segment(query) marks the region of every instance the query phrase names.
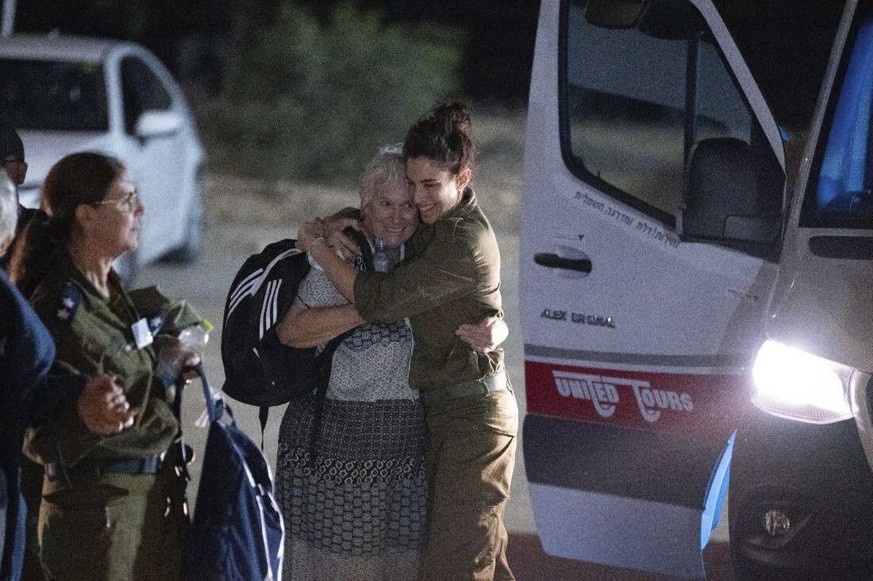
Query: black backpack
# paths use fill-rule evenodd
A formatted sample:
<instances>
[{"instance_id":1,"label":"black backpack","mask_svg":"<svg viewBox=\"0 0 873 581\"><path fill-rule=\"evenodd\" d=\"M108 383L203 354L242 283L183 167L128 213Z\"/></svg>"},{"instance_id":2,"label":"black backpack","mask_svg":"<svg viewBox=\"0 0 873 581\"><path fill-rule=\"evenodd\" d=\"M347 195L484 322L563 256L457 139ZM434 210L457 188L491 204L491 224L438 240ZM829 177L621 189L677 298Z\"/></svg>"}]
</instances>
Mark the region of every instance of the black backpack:
<instances>
[{"instance_id":1,"label":"black backpack","mask_svg":"<svg viewBox=\"0 0 873 581\"><path fill-rule=\"evenodd\" d=\"M225 305L221 349L225 374L224 393L241 402L260 407L268 407L283 404L311 389L300 370L315 359L315 349L295 349L285 346L279 341L275 328L296 297L298 286L310 269L306 254L296 248L294 240L287 239L269 244L260 252L249 257L239 270L229 290Z\"/></svg>"},{"instance_id":2,"label":"black backpack","mask_svg":"<svg viewBox=\"0 0 873 581\"><path fill-rule=\"evenodd\" d=\"M225 372L224 393L237 401L259 407L262 436L267 420L269 407L284 404L317 388L319 384L325 357L316 357L316 348L296 349L283 345L278 338L275 327L295 299L299 285L310 269L306 254L295 247L296 240L286 239L269 244L259 253L250 256L239 270L230 287L225 305L221 345L222 359Z\"/></svg>"},{"instance_id":3,"label":"black backpack","mask_svg":"<svg viewBox=\"0 0 873 581\"><path fill-rule=\"evenodd\" d=\"M316 357L316 348L297 349L284 346L277 336L275 326L290 307L296 297L299 285L310 269L306 253L296 249L296 240L286 239L269 244L259 253L250 256L242 265L232 283L226 299L221 344L222 357L225 373L224 393L235 400L259 407L262 436L267 423L269 407L285 404L318 388L326 389L329 378L332 354L348 332L332 339ZM362 249L364 265L372 265L369 245L358 231L348 228L344 232L354 239Z\"/></svg>"}]
</instances>

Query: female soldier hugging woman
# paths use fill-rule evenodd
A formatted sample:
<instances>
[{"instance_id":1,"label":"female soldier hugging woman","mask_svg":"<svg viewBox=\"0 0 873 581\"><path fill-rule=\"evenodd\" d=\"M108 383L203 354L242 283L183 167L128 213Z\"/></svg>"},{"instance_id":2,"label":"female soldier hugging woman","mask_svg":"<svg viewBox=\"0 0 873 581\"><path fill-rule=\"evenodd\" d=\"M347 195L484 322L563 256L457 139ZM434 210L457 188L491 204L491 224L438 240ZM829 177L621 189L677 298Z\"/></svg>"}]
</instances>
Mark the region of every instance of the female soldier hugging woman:
<instances>
[{"instance_id":1,"label":"female soldier hugging woman","mask_svg":"<svg viewBox=\"0 0 873 581\"><path fill-rule=\"evenodd\" d=\"M428 431L427 454L429 530L418 578L439 581L462 579L514 579L506 559L507 535L502 518L509 495L516 443L517 406L506 375L502 349L477 352L457 337L458 325L501 314L500 257L494 233L479 206L471 186L473 152L469 114L461 104L440 105L409 129L403 147L406 177L421 223L406 246L407 258L390 273L358 272L338 257L333 247L342 242L332 235L327 242L320 221L308 223L299 233L297 245L311 254L337 289L354 307L363 320L370 322L408 319L415 337L408 382L423 402Z\"/></svg>"},{"instance_id":2,"label":"female soldier hugging woman","mask_svg":"<svg viewBox=\"0 0 873 581\"><path fill-rule=\"evenodd\" d=\"M277 500L282 508L286 526L285 577L293 581L388 580L407 581L416 577L426 536L425 420L418 391L410 387L409 368L413 350L412 331L402 315L364 324L356 308L343 297L318 264L301 283L296 301L278 327L279 340L295 348L318 346L352 328L333 355L330 379L314 447L309 445L317 406L315 395L289 404L280 430L277 469ZM409 194L404 159L399 147L384 148L365 169L360 188L362 220L360 226L371 248L379 238L394 263L403 258L406 244L418 226L418 213ZM470 325L462 334L474 349L488 350L507 336L503 321L488 321L481 325ZM370 268L358 261L358 267L371 272Z\"/></svg>"}]
</instances>

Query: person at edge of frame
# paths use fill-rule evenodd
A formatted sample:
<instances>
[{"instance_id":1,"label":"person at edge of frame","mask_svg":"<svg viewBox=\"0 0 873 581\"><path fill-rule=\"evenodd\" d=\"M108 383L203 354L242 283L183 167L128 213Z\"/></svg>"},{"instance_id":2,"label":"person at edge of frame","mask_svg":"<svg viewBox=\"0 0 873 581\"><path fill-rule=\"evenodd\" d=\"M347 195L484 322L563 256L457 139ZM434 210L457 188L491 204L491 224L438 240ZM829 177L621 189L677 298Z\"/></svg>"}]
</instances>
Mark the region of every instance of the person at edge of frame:
<instances>
[{"instance_id":1,"label":"person at edge of frame","mask_svg":"<svg viewBox=\"0 0 873 581\"><path fill-rule=\"evenodd\" d=\"M17 225L14 234L7 247L5 255L0 256L0 268L7 270L17 242L26 226L38 211L34 208L27 208L21 205L18 190L24 183L28 170L23 143L17 131L12 127L5 125L0 127L0 164L12 183L18 215ZM39 562L38 550L37 527L43 472L43 467L21 454L19 465L21 477L20 485L26 508L26 537L22 580L27 581L43 581L44 577Z\"/></svg>"},{"instance_id":2,"label":"person at edge of frame","mask_svg":"<svg viewBox=\"0 0 873 581\"><path fill-rule=\"evenodd\" d=\"M14 128L4 125L0 125L0 163L4 172L11 181L13 189L18 212L18 217L15 235L8 245L4 256L0 256L0 267L8 271L8 263L14 251L14 246L19 235L36 212L35 209L22 207L18 197L18 188L23 185L28 171L23 143L18 133Z\"/></svg>"}]
</instances>

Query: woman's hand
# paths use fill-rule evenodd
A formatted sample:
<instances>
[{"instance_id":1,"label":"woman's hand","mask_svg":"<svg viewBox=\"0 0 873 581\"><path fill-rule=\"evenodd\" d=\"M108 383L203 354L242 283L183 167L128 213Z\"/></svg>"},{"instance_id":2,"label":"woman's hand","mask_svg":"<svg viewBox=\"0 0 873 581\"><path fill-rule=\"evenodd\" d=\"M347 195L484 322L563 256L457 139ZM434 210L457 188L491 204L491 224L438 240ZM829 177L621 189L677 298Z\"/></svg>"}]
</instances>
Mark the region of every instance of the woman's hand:
<instances>
[{"instance_id":1,"label":"woman's hand","mask_svg":"<svg viewBox=\"0 0 873 581\"><path fill-rule=\"evenodd\" d=\"M355 258L361 254L361 250L355 242L343 232L350 227L356 230L360 231L361 227L358 219L336 215L326 217L322 222L323 228L323 235L330 248L337 254L347 262L353 262Z\"/></svg>"},{"instance_id":2,"label":"woman's hand","mask_svg":"<svg viewBox=\"0 0 873 581\"><path fill-rule=\"evenodd\" d=\"M347 262L351 262L360 254L360 250L355 242L343 233L348 226L360 231L360 224L357 219L338 215L334 215L323 219L318 218L305 222L298 232L296 247L305 252L310 252L312 245L316 239L323 238L329 247L341 258Z\"/></svg>"},{"instance_id":3,"label":"woman's hand","mask_svg":"<svg viewBox=\"0 0 873 581\"><path fill-rule=\"evenodd\" d=\"M481 353L486 354L496 349L499 345L503 343L508 336L508 327L501 317L492 316L477 324L461 324L456 331L456 335L463 341L471 345L474 351Z\"/></svg>"},{"instance_id":4,"label":"woman's hand","mask_svg":"<svg viewBox=\"0 0 873 581\"><path fill-rule=\"evenodd\" d=\"M319 238L323 238L324 229L323 228L321 219L317 218L313 220L305 222L298 231L297 238L296 247L304 252L309 252L314 241Z\"/></svg>"},{"instance_id":5,"label":"woman's hand","mask_svg":"<svg viewBox=\"0 0 873 581\"><path fill-rule=\"evenodd\" d=\"M135 417L140 410L131 408L121 388L116 382L115 377L105 374L101 374L89 380L79 397L77 405L78 414L89 431L99 435L111 435L116 434L133 425Z\"/></svg>"},{"instance_id":6,"label":"woman's hand","mask_svg":"<svg viewBox=\"0 0 873 581\"><path fill-rule=\"evenodd\" d=\"M341 258L348 263L352 263L361 252L357 244L353 241L342 231L338 231L329 235L325 240L330 248Z\"/></svg>"},{"instance_id":7,"label":"woman's hand","mask_svg":"<svg viewBox=\"0 0 873 581\"><path fill-rule=\"evenodd\" d=\"M197 377L197 373L193 368L201 362L200 354L193 348L185 344L176 337L170 336L160 336L157 342L160 346L156 372L166 387L175 383L181 376L186 382Z\"/></svg>"}]
</instances>

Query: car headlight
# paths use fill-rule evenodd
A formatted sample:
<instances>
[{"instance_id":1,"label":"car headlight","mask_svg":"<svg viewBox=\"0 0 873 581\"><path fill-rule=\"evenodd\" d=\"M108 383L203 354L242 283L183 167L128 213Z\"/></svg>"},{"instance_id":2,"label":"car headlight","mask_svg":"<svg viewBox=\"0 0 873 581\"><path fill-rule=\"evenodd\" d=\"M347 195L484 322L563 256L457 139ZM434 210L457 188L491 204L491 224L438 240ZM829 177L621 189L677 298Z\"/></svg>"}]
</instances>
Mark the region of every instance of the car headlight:
<instances>
[{"instance_id":1,"label":"car headlight","mask_svg":"<svg viewBox=\"0 0 873 581\"><path fill-rule=\"evenodd\" d=\"M854 371L851 367L834 362L772 340L766 340L758 352L752 370L753 380L755 388L752 403L764 411L774 415L805 422L823 424L853 418L848 396L849 382Z\"/></svg>"}]
</instances>

